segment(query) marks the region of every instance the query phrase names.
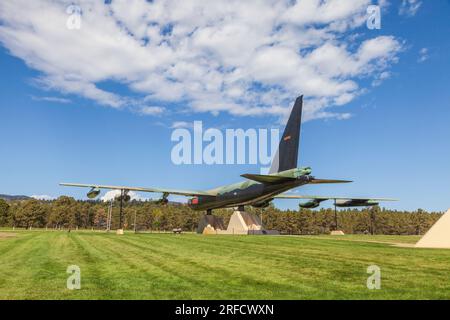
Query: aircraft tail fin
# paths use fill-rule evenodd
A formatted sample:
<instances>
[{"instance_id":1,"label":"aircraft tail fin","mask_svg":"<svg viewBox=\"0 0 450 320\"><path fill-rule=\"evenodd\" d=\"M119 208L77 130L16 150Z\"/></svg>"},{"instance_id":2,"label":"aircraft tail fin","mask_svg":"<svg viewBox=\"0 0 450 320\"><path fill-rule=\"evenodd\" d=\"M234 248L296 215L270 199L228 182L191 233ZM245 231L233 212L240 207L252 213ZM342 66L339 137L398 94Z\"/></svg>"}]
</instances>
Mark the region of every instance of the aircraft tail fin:
<instances>
[{"instance_id":1,"label":"aircraft tail fin","mask_svg":"<svg viewBox=\"0 0 450 320\"><path fill-rule=\"evenodd\" d=\"M302 116L303 96L299 96L296 100L291 112L290 116L281 139L270 169L268 174L271 174L292 169L297 167L299 144L301 120Z\"/></svg>"}]
</instances>

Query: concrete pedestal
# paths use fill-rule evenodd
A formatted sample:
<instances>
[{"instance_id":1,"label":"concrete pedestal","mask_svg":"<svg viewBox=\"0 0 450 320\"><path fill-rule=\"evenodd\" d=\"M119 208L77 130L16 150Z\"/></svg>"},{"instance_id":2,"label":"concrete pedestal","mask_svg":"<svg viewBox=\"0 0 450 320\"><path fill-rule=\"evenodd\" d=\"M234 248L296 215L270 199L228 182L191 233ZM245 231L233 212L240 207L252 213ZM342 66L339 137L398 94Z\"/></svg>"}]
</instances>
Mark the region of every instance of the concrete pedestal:
<instances>
[{"instance_id":1,"label":"concrete pedestal","mask_svg":"<svg viewBox=\"0 0 450 320\"><path fill-rule=\"evenodd\" d=\"M226 232L229 234L244 234L259 233L263 230L261 219L256 215L251 214L244 211L234 211L230 219Z\"/></svg>"},{"instance_id":2,"label":"concrete pedestal","mask_svg":"<svg viewBox=\"0 0 450 320\"><path fill-rule=\"evenodd\" d=\"M222 218L212 215L204 215L200 220L198 225L197 232L197 233L202 234L216 234L217 229L218 230L224 230L225 228Z\"/></svg>"},{"instance_id":3,"label":"concrete pedestal","mask_svg":"<svg viewBox=\"0 0 450 320\"><path fill-rule=\"evenodd\" d=\"M206 234L241 235L277 235L280 233L276 230L264 230L260 217L256 215L248 213L244 211L234 211L230 219L227 229L225 230L222 220L220 218L213 216L207 216L203 217L199 223L198 233Z\"/></svg>"},{"instance_id":4,"label":"concrete pedestal","mask_svg":"<svg viewBox=\"0 0 450 320\"><path fill-rule=\"evenodd\" d=\"M117 229L116 232L117 235L123 235L124 234L124 230L122 229Z\"/></svg>"}]
</instances>

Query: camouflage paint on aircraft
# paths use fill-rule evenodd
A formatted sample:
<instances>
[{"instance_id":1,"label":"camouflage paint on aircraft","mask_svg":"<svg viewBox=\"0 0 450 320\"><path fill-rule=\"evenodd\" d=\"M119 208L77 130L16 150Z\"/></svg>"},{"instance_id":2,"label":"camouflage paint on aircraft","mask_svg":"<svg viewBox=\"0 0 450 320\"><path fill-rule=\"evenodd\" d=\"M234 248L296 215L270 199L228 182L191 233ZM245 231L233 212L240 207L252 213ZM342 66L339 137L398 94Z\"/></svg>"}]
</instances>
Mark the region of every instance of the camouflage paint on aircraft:
<instances>
[{"instance_id":1,"label":"camouflage paint on aircraft","mask_svg":"<svg viewBox=\"0 0 450 320\"><path fill-rule=\"evenodd\" d=\"M338 183L347 183L352 181L342 180L317 179L311 175L312 171L310 167L297 168L299 142L302 110L303 104L303 96L299 96L296 100L274 158L268 175L252 174L243 174L245 181L205 191L131 187L121 186L109 186L93 184L60 183L64 186L89 187L88 197L95 198L100 193L100 189L113 189L122 190L123 195L130 191L138 191L164 194L159 202L165 203L169 194L181 195L191 197L187 203L193 210L206 210L209 215L213 209L232 207L241 207L247 205L258 207L267 207L274 198L283 199L310 199L310 201L299 205L306 208L316 208L323 200L334 199L336 206L344 207L359 206L370 206L377 205L379 201L390 201L394 199L367 199L353 198L304 196L283 194L288 190L309 184Z\"/></svg>"}]
</instances>

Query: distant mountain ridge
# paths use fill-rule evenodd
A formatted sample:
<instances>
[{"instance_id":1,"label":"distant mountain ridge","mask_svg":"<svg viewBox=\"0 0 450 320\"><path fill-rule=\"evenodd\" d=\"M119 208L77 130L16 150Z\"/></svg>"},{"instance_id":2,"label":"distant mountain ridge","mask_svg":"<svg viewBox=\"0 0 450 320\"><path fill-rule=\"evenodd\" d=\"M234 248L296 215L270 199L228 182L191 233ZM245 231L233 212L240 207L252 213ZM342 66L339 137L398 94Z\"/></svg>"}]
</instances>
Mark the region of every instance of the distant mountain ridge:
<instances>
[{"instance_id":1,"label":"distant mountain ridge","mask_svg":"<svg viewBox=\"0 0 450 320\"><path fill-rule=\"evenodd\" d=\"M31 198L31 197L23 195L12 195L0 194L0 199L2 199L6 201L24 200L32 199Z\"/></svg>"}]
</instances>

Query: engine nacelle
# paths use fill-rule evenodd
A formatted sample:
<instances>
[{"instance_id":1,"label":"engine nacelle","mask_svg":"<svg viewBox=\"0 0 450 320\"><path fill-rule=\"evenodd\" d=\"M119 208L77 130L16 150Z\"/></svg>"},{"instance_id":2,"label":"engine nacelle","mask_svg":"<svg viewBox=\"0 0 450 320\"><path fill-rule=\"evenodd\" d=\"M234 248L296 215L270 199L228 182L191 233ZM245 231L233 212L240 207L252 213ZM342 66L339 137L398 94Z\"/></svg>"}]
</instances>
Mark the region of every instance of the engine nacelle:
<instances>
[{"instance_id":1,"label":"engine nacelle","mask_svg":"<svg viewBox=\"0 0 450 320\"><path fill-rule=\"evenodd\" d=\"M302 208L306 209L310 209L318 207L320 205L321 201L316 199L314 199L303 203L299 203L299 206Z\"/></svg>"},{"instance_id":2,"label":"engine nacelle","mask_svg":"<svg viewBox=\"0 0 450 320\"><path fill-rule=\"evenodd\" d=\"M336 206L339 207L362 207L375 206L379 204L378 202L372 200L366 199L351 199L345 200L347 199L341 199L343 200L338 199L337 201L336 199Z\"/></svg>"},{"instance_id":3,"label":"engine nacelle","mask_svg":"<svg viewBox=\"0 0 450 320\"><path fill-rule=\"evenodd\" d=\"M265 208L269 206L271 202L271 200L267 201L266 201L252 204L253 207L258 208Z\"/></svg>"},{"instance_id":4,"label":"engine nacelle","mask_svg":"<svg viewBox=\"0 0 450 320\"><path fill-rule=\"evenodd\" d=\"M94 199L100 194L101 190L98 188L93 188L87 193L87 197L90 199Z\"/></svg>"}]
</instances>

